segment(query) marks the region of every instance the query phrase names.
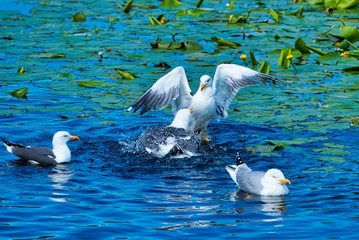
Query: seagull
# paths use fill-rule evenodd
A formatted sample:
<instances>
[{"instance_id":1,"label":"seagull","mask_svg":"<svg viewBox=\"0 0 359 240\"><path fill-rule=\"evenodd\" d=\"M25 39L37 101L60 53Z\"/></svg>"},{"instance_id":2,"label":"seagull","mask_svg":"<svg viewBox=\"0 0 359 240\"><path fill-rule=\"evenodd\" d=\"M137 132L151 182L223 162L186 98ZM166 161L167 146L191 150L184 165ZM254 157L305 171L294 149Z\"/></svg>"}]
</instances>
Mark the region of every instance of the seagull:
<instances>
[{"instance_id":1,"label":"seagull","mask_svg":"<svg viewBox=\"0 0 359 240\"><path fill-rule=\"evenodd\" d=\"M161 109L172 102L172 109L175 115L181 108L186 108L193 107L192 122L190 126L190 130L201 131L205 130L207 126L213 119L221 117L227 118L229 106L240 89L249 85L257 83L276 83L276 79L270 75L264 74L248 68L234 64L218 64L213 80L209 75L203 75L200 79L200 86L196 93L193 95L189 86L184 68L181 66L177 67L156 81L151 88L144 93L127 111L131 111L135 112L141 108L140 116L150 110L156 110Z\"/></svg>"},{"instance_id":2,"label":"seagull","mask_svg":"<svg viewBox=\"0 0 359 240\"><path fill-rule=\"evenodd\" d=\"M37 164L43 166L56 165L54 164L69 162L71 161L71 153L66 143L70 140L79 140L79 136L72 136L69 132L65 131L59 131L54 134L52 143L54 148L52 149L45 147L38 147L26 146L19 144L10 142L6 140L2 140L8 152L12 153L24 161Z\"/></svg>"},{"instance_id":3,"label":"seagull","mask_svg":"<svg viewBox=\"0 0 359 240\"><path fill-rule=\"evenodd\" d=\"M237 161L237 165L227 165L226 168L227 171L240 190L250 193L263 196L279 196L286 195L290 192L286 185L292 183L287 179L286 179L281 171L277 169L270 169L266 172L258 171L254 171L250 168L244 162L238 152L236 157Z\"/></svg>"},{"instance_id":4,"label":"seagull","mask_svg":"<svg viewBox=\"0 0 359 240\"><path fill-rule=\"evenodd\" d=\"M188 130L189 126L191 122L192 108L185 108L179 110L171 124L163 128L159 127L150 128L141 134L139 138L136 143L136 151L140 152L144 152L154 156L158 158L162 158L166 156L186 157L190 157L194 156L199 145L201 141L201 137Z\"/></svg>"}]
</instances>

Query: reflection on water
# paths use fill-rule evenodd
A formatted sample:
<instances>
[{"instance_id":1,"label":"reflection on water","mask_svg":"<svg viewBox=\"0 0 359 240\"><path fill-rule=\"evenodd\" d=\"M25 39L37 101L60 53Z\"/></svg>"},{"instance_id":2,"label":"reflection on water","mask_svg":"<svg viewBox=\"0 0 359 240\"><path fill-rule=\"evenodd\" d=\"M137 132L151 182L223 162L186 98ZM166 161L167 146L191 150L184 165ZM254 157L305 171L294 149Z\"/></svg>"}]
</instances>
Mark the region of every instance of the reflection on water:
<instances>
[{"instance_id":1,"label":"reflection on water","mask_svg":"<svg viewBox=\"0 0 359 240\"><path fill-rule=\"evenodd\" d=\"M59 164L53 168L53 172L48 175L52 182L54 183L50 186L52 186L54 190L54 192L52 192L53 197L48 198L55 202L68 202L68 200L66 197L69 195L63 190L67 190L65 184L72 178L73 174L71 170L68 165L64 164Z\"/></svg>"},{"instance_id":2,"label":"reflection on water","mask_svg":"<svg viewBox=\"0 0 359 240\"><path fill-rule=\"evenodd\" d=\"M236 201L249 201L254 204L247 204L240 206L242 207L235 210L240 213L243 212L256 212L261 211L267 216L278 217L274 219L264 220L262 221L282 221L283 219L279 217L282 216L283 212L286 208L285 200L286 196L263 196L252 194L247 193L239 190L239 191L232 193L229 200Z\"/></svg>"}]
</instances>

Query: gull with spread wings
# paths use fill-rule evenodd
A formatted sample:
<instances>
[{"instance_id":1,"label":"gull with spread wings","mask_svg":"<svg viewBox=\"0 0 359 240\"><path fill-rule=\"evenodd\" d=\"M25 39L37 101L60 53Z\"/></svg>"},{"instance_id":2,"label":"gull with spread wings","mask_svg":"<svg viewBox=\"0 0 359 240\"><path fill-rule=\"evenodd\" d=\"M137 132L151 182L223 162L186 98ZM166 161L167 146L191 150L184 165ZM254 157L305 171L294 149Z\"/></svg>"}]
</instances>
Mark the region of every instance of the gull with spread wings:
<instances>
[{"instance_id":1,"label":"gull with spread wings","mask_svg":"<svg viewBox=\"0 0 359 240\"><path fill-rule=\"evenodd\" d=\"M140 116L150 110L156 110L161 109L172 102L172 109L175 115L179 109L193 107L191 130L198 131L205 130L208 124L214 119L218 117L227 117L227 113L229 106L240 89L252 84L269 82L275 84L277 79L269 75L264 74L248 68L234 64L218 64L213 80L209 75L203 75L200 79L200 86L196 93L193 95L189 86L184 68L180 66L175 68L155 82L153 86L140 97L128 110L135 112L141 108Z\"/></svg>"}]
</instances>

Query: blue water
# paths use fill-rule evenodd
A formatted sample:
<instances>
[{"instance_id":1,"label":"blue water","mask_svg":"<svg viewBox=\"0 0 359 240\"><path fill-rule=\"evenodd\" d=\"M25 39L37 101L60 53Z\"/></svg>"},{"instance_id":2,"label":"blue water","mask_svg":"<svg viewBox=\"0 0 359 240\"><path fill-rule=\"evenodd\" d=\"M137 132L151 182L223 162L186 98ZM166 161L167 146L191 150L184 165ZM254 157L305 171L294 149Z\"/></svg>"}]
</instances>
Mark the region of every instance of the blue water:
<instances>
[{"instance_id":1,"label":"blue water","mask_svg":"<svg viewBox=\"0 0 359 240\"><path fill-rule=\"evenodd\" d=\"M358 239L359 205L358 143L359 127L352 127L341 130L332 130L325 133L306 131L299 132L292 128L278 127L262 124L238 122L231 116L219 123L215 122L210 125L208 133L212 140L210 144L200 149L200 155L189 159L176 159L170 158L158 159L141 156L133 150L133 142L148 127L168 124L174 118L165 111L152 112L141 117L136 114L129 114L120 109L105 108L90 100L90 94L100 90L88 90L89 97L61 89L64 80L49 80L60 71L57 65L69 64L66 60L43 66L41 61L33 65L29 72L36 76L35 69L43 69L49 73L49 77L30 80L14 75L17 68L13 66L6 67L8 63L16 62L21 56L8 53L0 56L1 61L0 75L8 81L1 82L0 93L1 130L0 137L19 143L50 146L52 135L59 130L67 130L80 137L81 141L68 143L74 157L71 163L46 168L20 164L5 148L0 148L0 239L177 239L182 238L205 239L304 239ZM226 164L235 164L235 155L239 151L249 166L257 170L264 170L274 167L281 169L291 182L289 195L282 197L260 197L240 192L225 170ZM245 150L258 144L268 147L268 139L318 138L322 140L287 146L266 154ZM315 149L320 149L328 143L343 147L346 153L323 154ZM7 92L22 87L29 87L28 100L12 98ZM339 162L329 160L333 156L344 160ZM108 73L91 72L94 76ZM82 106L83 110L78 110L73 106ZM18 11L11 8L6 11ZM10 79L17 78L13 83Z\"/></svg>"}]
</instances>

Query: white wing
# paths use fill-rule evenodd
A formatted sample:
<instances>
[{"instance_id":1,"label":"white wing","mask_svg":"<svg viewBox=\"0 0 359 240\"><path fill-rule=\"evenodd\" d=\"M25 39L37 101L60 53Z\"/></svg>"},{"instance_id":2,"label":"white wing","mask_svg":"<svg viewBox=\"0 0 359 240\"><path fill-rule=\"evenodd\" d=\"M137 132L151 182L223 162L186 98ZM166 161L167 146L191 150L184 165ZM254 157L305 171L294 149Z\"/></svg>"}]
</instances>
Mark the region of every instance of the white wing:
<instances>
[{"instance_id":1,"label":"white wing","mask_svg":"<svg viewBox=\"0 0 359 240\"><path fill-rule=\"evenodd\" d=\"M191 91L189 86L184 68L180 66L175 68L170 72L165 75L158 80L156 82L153 86L138 99L127 111L131 111L135 112L142 107L140 114L141 115L150 110L156 110L161 109L167 105L172 102L173 106L173 110L175 113L180 109L189 107L192 98Z\"/></svg>"},{"instance_id":2,"label":"white wing","mask_svg":"<svg viewBox=\"0 0 359 240\"><path fill-rule=\"evenodd\" d=\"M251 69L241 66L233 64L221 64L217 67L213 81L213 90L216 101L216 110L218 115L225 117L228 115L227 111L231 103L239 90L242 88L252 84L268 82L275 83L275 78L266 74L260 73Z\"/></svg>"}]
</instances>

